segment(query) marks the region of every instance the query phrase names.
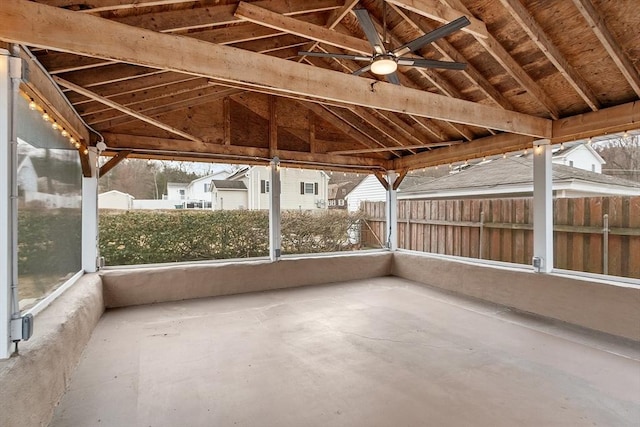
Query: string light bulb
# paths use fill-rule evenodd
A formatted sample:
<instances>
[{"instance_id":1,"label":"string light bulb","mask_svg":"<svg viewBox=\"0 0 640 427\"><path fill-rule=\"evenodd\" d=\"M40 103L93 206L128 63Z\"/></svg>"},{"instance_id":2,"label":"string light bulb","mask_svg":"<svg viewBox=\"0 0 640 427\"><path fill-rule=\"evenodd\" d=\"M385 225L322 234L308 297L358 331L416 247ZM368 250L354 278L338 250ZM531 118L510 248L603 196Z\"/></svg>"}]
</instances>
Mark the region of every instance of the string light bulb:
<instances>
[{"instance_id":1,"label":"string light bulb","mask_svg":"<svg viewBox=\"0 0 640 427\"><path fill-rule=\"evenodd\" d=\"M48 122L50 119L50 118L49 114L45 111L44 110L42 117L43 120Z\"/></svg>"},{"instance_id":2,"label":"string light bulb","mask_svg":"<svg viewBox=\"0 0 640 427\"><path fill-rule=\"evenodd\" d=\"M74 137L70 137L69 140L69 141L71 144L75 144L76 142L76 141Z\"/></svg>"},{"instance_id":3,"label":"string light bulb","mask_svg":"<svg viewBox=\"0 0 640 427\"><path fill-rule=\"evenodd\" d=\"M524 152L525 157L528 153L528 149L525 148L524 151Z\"/></svg>"},{"instance_id":4,"label":"string light bulb","mask_svg":"<svg viewBox=\"0 0 640 427\"><path fill-rule=\"evenodd\" d=\"M68 137L69 135L68 131L65 131L67 130L63 128L61 132L61 135L64 137Z\"/></svg>"},{"instance_id":5,"label":"string light bulb","mask_svg":"<svg viewBox=\"0 0 640 427\"><path fill-rule=\"evenodd\" d=\"M58 130L60 127L57 122L53 121L52 126L52 127L54 130Z\"/></svg>"},{"instance_id":6,"label":"string light bulb","mask_svg":"<svg viewBox=\"0 0 640 427\"><path fill-rule=\"evenodd\" d=\"M81 144L80 143L76 141L74 144L74 146L77 148L75 149L79 149L81 146Z\"/></svg>"},{"instance_id":7,"label":"string light bulb","mask_svg":"<svg viewBox=\"0 0 640 427\"><path fill-rule=\"evenodd\" d=\"M28 105L30 110L32 110L32 111L37 109L37 105L33 99L31 99Z\"/></svg>"},{"instance_id":8,"label":"string light bulb","mask_svg":"<svg viewBox=\"0 0 640 427\"><path fill-rule=\"evenodd\" d=\"M560 145L560 149L563 150L564 150L565 146L564 147L564 143L561 143Z\"/></svg>"},{"instance_id":9,"label":"string light bulb","mask_svg":"<svg viewBox=\"0 0 640 427\"><path fill-rule=\"evenodd\" d=\"M87 155L89 152L88 148L84 148L83 153L85 155Z\"/></svg>"},{"instance_id":10,"label":"string light bulb","mask_svg":"<svg viewBox=\"0 0 640 427\"><path fill-rule=\"evenodd\" d=\"M592 143L592 137L589 137L587 143L589 145L593 144Z\"/></svg>"},{"instance_id":11,"label":"string light bulb","mask_svg":"<svg viewBox=\"0 0 640 427\"><path fill-rule=\"evenodd\" d=\"M502 158L505 159L506 159L507 156L506 153L503 153Z\"/></svg>"},{"instance_id":12,"label":"string light bulb","mask_svg":"<svg viewBox=\"0 0 640 427\"><path fill-rule=\"evenodd\" d=\"M438 167L440 166L436 165L435 168L435 170L438 170Z\"/></svg>"},{"instance_id":13,"label":"string light bulb","mask_svg":"<svg viewBox=\"0 0 640 427\"><path fill-rule=\"evenodd\" d=\"M628 138L629 136L629 134L627 130L625 130L623 134L623 138Z\"/></svg>"}]
</instances>

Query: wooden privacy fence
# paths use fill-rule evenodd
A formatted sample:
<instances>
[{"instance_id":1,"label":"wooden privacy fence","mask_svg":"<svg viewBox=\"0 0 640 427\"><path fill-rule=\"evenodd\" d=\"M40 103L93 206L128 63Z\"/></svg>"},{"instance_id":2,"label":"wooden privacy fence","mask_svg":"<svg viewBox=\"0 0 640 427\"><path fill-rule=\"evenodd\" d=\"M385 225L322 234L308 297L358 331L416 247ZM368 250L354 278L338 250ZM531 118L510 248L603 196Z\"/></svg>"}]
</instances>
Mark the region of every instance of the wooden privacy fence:
<instances>
[{"instance_id":1,"label":"wooden privacy fence","mask_svg":"<svg viewBox=\"0 0 640 427\"><path fill-rule=\"evenodd\" d=\"M398 247L412 250L524 264L530 265L533 254L533 210L531 198L508 199L422 200L398 200ZM635 278L640 278L640 197L593 197L589 198L563 198L554 200L554 267L563 269ZM385 217L385 202L363 202L361 207L367 219L367 226L362 229L363 245L380 246L380 242L386 242Z\"/></svg>"}]
</instances>

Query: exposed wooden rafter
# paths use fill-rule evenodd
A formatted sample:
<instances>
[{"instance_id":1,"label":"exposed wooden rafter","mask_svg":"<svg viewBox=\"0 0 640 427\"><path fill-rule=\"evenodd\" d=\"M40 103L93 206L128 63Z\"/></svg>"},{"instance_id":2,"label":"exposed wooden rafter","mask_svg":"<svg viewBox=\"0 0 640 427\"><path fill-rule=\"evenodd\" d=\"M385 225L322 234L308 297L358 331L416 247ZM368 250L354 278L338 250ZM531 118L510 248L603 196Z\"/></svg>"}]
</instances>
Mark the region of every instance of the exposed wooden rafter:
<instances>
[{"instance_id":1,"label":"exposed wooden rafter","mask_svg":"<svg viewBox=\"0 0 640 427\"><path fill-rule=\"evenodd\" d=\"M104 164L100 167L99 172L99 176L102 177L105 175L116 166L123 160L127 158L131 154L132 150L124 150L118 152L112 157Z\"/></svg>"},{"instance_id":2,"label":"exposed wooden rafter","mask_svg":"<svg viewBox=\"0 0 640 427\"><path fill-rule=\"evenodd\" d=\"M592 110L596 111L600 108L600 104L595 95L575 69L564 57L552 42L548 38L543 30L519 0L499 0L507 10L515 21L520 25L538 47Z\"/></svg>"},{"instance_id":3,"label":"exposed wooden rafter","mask_svg":"<svg viewBox=\"0 0 640 427\"><path fill-rule=\"evenodd\" d=\"M573 2L596 35L619 69L636 94L640 97L640 76L634 66L619 46L593 5L590 0L573 0Z\"/></svg>"},{"instance_id":4,"label":"exposed wooden rafter","mask_svg":"<svg viewBox=\"0 0 640 427\"><path fill-rule=\"evenodd\" d=\"M159 128L192 141L199 142L202 140L187 133L152 118L121 105L106 98L100 96L86 89L72 83L66 81L58 77L54 77L54 80L60 85L95 100L135 118Z\"/></svg>"},{"instance_id":5,"label":"exposed wooden rafter","mask_svg":"<svg viewBox=\"0 0 640 427\"><path fill-rule=\"evenodd\" d=\"M86 55L203 76L222 81L243 83L257 88L264 87L272 89L285 96L314 98L320 100L329 100L434 118L488 128L543 137L550 137L551 123L547 120L522 114L382 83L372 89L370 80L315 68L225 46L214 45L183 37L153 32L120 24L89 15L83 15L22 0L6 0L0 12L0 39L46 48L68 51ZM94 43L84 43L91 38ZM170 56L165 55L170 51L175 53ZM255 73L256 68L264 72Z\"/></svg>"},{"instance_id":6,"label":"exposed wooden rafter","mask_svg":"<svg viewBox=\"0 0 640 427\"><path fill-rule=\"evenodd\" d=\"M548 96L539 86L510 55L488 31L482 22L483 31L471 32L476 39L494 58L509 74L539 102L544 106L554 120L559 118L559 113L557 108ZM424 16L445 23L463 14L472 20L472 15L460 0L442 0L450 6L445 6L437 0L387 0L391 3ZM476 27L480 27L476 20L471 22L476 22Z\"/></svg>"}]
</instances>

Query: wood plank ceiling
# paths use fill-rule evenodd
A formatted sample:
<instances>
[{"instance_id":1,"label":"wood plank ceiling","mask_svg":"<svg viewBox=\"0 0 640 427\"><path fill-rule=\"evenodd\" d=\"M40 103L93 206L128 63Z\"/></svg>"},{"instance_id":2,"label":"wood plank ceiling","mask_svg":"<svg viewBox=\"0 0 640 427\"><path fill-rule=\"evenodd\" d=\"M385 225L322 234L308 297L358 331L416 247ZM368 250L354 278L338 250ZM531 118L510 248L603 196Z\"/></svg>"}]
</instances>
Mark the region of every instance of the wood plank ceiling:
<instances>
[{"instance_id":1,"label":"wood plank ceiling","mask_svg":"<svg viewBox=\"0 0 640 427\"><path fill-rule=\"evenodd\" d=\"M152 0L4 0L0 8L0 40L24 45L55 81L84 122L96 131L85 143L92 146L102 137L109 148L105 154L149 158L182 159L251 163L279 156L285 164L376 171L415 168L481 157L531 147L539 138L558 142L639 127L640 8L636 0L307 0L212 1ZM468 26L415 52L415 57L467 63L464 71L398 67L399 86L369 72L356 77L350 74L364 64L349 60L299 56L299 50L343 54L370 54L372 50L352 10L365 8L390 50L464 15L472 22Z\"/></svg>"}]
</instances>

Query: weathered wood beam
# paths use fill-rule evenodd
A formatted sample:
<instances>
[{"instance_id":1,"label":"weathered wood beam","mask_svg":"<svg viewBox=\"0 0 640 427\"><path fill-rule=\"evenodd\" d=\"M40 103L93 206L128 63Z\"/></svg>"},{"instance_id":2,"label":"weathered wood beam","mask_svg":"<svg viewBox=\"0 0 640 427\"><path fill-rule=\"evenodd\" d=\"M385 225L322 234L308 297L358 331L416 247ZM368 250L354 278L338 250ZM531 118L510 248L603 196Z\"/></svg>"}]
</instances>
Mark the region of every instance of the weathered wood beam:
<instances>
[{"instance_id":1,"label":"weathered wood beam","mask_svg":"<svg viewBox=\"0 0 640 427\"><path fill-rule=\"evenodd\" d=\"M80 149L78 149L78 153L80 161L81 169L84 178L88 178L92 177L93 173L92 167L91 167L88 153L88 149L85 153L86 146L82 145Z\"/></svg>"},{"instance_id":2,"label":"weathered wood beam","mask_svg":"<svg viewBox=\"0 0 640 427\"><path fill-rule=\"evenodd\" d=\"M23 0L5 0L0 12L0 38L8 41L82 54L207 77L221 81L242 83L257 88L267 88L275 90L284 96L314 98L321 102L328 100L433 118L539 137L550 137L552 124L549 120L383 83L372 88L370 79L346 75L225 46L214 45L185 37L164 34L127 26L89 15L84 15ZM165 52L174 52L168 57Z\"/></svg>"},{"instance_id":3,"label":"weathered wood beam","mask_svg":"<svg viewBox=\"0 0 640 427\"><path fill-rule=\"evenodd\" d=\"M55 52L51 51L38 55L37 59L47 70L51 74L56 74L65 73L114 64L114 61L105 61L101 59L76 55L63 52Z\"/></svg>"},{"instance_id":4,"label":"weathered wood beam","mask_svg":"<svg viewBox=\"0 0 640 427\"><path fill-rule=\"evenodd\" d=\"M365 149L342 150L330 151L329 150L328 154L358 154L371 153L384 152L402 149L407 150L424 149L428 149L434 146L442 146L443 144L450 145L455 145L461 142L459 141L453 141L447 143L439 142L441 143L424 144L407 146L403 147L385 147Z\"/></svg>"},{"instance_id":5,"label":"weathered wood beam","mask_svg":"<svg viewBox=\"0 0 640 427\"><path fill-rule=\"evenodd\" d=\"M447 60L466 63L466 69L458 71L463 75L471 82L477 86L479 90L483 92L487 98L491 100L497 105L509 110L514 110L513 105L471 64L466 59L463 55L444 38L442 38L430 44L435 49ZM422 19L418 21L410 18L404 10L393 4L389 6L412 27L417 31L420 36L436 29L436 26L425 22L424 18L418 15Z\"/></svg>"},{"instance_id":6,"label":"weathered wood beam","mask_svg":"<svg viewBox=\"0 0 640 427\"><path fill-rule=\"evenodd\" d=\"M124 151L119 151L116 155L111 158L104 164L100 167L99 172L99 177L103 177L112 169L116 166L123 160L127 158L132 151L128 150L122 150Z\"/></svg>"},{"instance_id":7,"label":"weathered wood beam","mask_svg":"<svg viewBox=\"0 0 640 427\"><path fill-rule=\"evenodd\" d=\"M527 90L533 98L539 102L549 113L551 118L555 119L559 118L559 113L557 108L551 99L500 44L484 27L486 32L482 35L476 33L472 33L478 42L482 45L519 85ZM435 0L410 0L411 7L404 7L416 13L441 22L448 22L444 15L444 11L436 9L429 9ZM445 10L457 10L457 13L463 14L469 17L471 14L464 4L459 0L441 0L450 6ZM393 0L388 1L402 7L405 2Z\"/></svg>"},{"instance_id":8,"label":"weathered wood beam","mask_svg":"<svg viewBox=\"0 0 640 427\"><path fill-rule=\"evenodd\" d=\"M420 145L426 142L432 142L432 139L428 137L421 127L418 131L412 127L403 120L396 114L387 112L386 111L372 110L374 114L375 114L387 121L394 130L405 137L414 144Z\"/></svg>"},{"instance_id":9,"label":"weathered wood beam","mask_svg":"<svg viewBox=\"0 0 640 427\"><path fill-rule=\"evenodd\" d=\"M153 104L157 101L162 104L164 98L170 98L185 93L206 88L211 87L209 80L205 78L193 78L193 79L165 85L161 87L157 87L140 92L127 93L122 95L107 97L112 101L126 107L132 108L134 106L142 104ZM97 101L93 101L76 106L77 111L83 116L99 113L105 111L112 111L111 108ZM99 93L93 92L99 95Z\"/></svg>"},{"instance_id":10,"label":"weathered wood beam","mask_svg":"<svg viewBox=\"0 0 640 427\"><path fill-rule=\"evenodd\" d=\"M270 153L268 148L261 148L200 142L122 134L117 134L105 132L103 135L108 146L112 149L123 150L156 152L168 157L173 153L186 155L193 154L207 155L213 157L218 156L222 159L228 161L232 158L240 161L246 159L257 159L268 161ZM285 150L278 150L273 154L280 158L282 163L304 163L310 166L316 165L319 167L333 165L338 166L342 165L375 169L385 169L388 164L387 160L367 157L359 157L335 155L316 153L308 153Z\"/></svg>"},{"instance_id":11,"label":"weathered wood beam","mask_svg":"<svg viewBox=\"0 0 640 427\"><path fill-rule=\"evenodd\" d=\"M498 134L451 147L445 147L434 150L400 158L393 160L393 169L398 170L405 168L413 169L434 166L490 156L531 148L535 138L529 136L509 134Z\"/></svg>"},{"instance_id":12,"label":"weathered wood beam","mask_svg":"<svg viewBox=\"0 0 640 427\"><path fill-rule=\"evenodd\" d=\"M240 91L236 89L222 88L212 88L204 93L197 91L190 95L186 95L165 104L152 106L141 111L144 115L155 118L170 113L208 103L239 93ZM96 126L100 129L104 130L136 121L138 119L129 115L125 114L113 117L106 121L102 121Z\"/></svg>"},{"instance_id":13,"label":"weathered wood beam","mask_svg":"<svg viewBox=\"0 0 640 427\"><path fill-rule=\"evenodd\" d=\"M234 16L237 6L234 2L230 4L168 11L133 15L114 19L114 21L137 27L148 29L159 32L169 32L182 31L235 24L242 22L241 18ZM337 0L309 0L292 2L283 0L260 0L251 4L285 16L292 16L336 9L341 6L341 2Z\"/></svg>"},{"instance_id":14,"label":"weathered wood beam","mask_svg":"<svg viewBox=\"0 0 640 427\"><path fill-rule=\"evenodd\" d=\"M370 137L367 133L363 133L358 129L352 126L348 123L342 120L326 107L312 102L298 101L298 104L307 109L352 139L368 148L380 147L380 143L376 140Z\"/></svg>"},{"instance_id":15,"label":"weathered wood beam","mask_svg":"<svg viewBox=\"0 0 640 427\"><path fill-rule=\"evenodd\" d=\"M106 98L100 96L88 90L58 77L54 77L54 80L60 85L95 100L135 118L159 128L192 141L199 142L200 139L180 130L145 115L123 106Z\"/></svg>"},{"instance_id":16,"label":"weathered wood beam","mask_svg":"<svg viewBox=\"0 0 640 427\"><path fill-rule=\"evenodd\" d=\"M406 176L410 169L406 168L401 170L400 171L400 172L394 181L392 186L393 190L397 190Z\"/></svg>"},{"instance_id":17,"label":"weathered wood beam","mask_svg":"<svg viewBox=\"0 0 640 427\"><path fill-rule=\"evenodd\" d=\"M237 17L247 21L269 27L276 30L285 32L348 50L367 55L371 53L371 47L367 41L331 30L320 26L312 25L299 20L282 15L246 2L240 2L235 13Z\"/></svg>"},{"instance_id":18,"label":"weathered wood beam","mask_svg":"<svg viewBox=\"0 0 640 427\"><path fill-rule=\"evenodd\" d=\"M374 176L375 176L386 191L390 190L389 189L389 183L383 173L379 171L375 171L377 172L374 172Z\"/></svg>"},{"instance_id":19,"label":"weathered wood beam","mask_svg":"<svg viewBox=\"0 0 640 427\"><path fill-rule=\"evenodd\" d=\"M522 28L549 60L558 70L565 79L592 110L596 111L600 108L600 104L592 90L588 86L584 80L553 43L549 39L544 31L519 0L499 0L511 16Z\"/></svg>"},{"instance_id":20,"label":"weathered wood beam","mask_svg":"<svg viewBox=\"0 0 640 427\"><path fill-rule=\"evenodd\" d=\"M325 24L325 28L329 29L333 29L355 6L359 0L346 0L343 6L339 9L334 10L328 18ZM312 51L318 46L319 42L314 41L300 50L307 51ZM300 62L304 60L305 56L303 56L297 61Z\"/></svg>"},{"instance_id":21,"label":"weathered wood beam","mask_svg":"<svg viewBox=\"0 0 640 427\"><path fill-rule=\"evenodd\" d=\"M397 132L382 121L374 114L361 107L351 107L349 110L366 122L381 135L384 135L387 139L393 143L399 148L412 145L413 141L406 137L402 134Z\"/></svg>"},{"instance_id":22,"label":"weathered wood beam","mask_svg":"<svg viewBox=\"0 0 640 427\"><path fill-rule=\"evenodd\" d=\"M118 63L89 69L70 72L68 73L56 74L66 80L83 87L90 87L121 82L134 78L138 78L162 73L164 72L159 69Z\"/></svg>"},{"instance_id":23,"label":"weathered wood beam","mask_svg":"<svg viewBox=\"0 0 640 427\"><path fill-rule=\"evenodd\" d=\"M223 99L223 142L226 146L231 144L231 111L230 100L228 96Z\"/></svg>"},{"instance_id":24,"label":"weathered wood beam","mask_svg":"<svg viewBox=\"0 0 640 427\"><path fill-rule=\"evenodd\" d=\"M633 64L620 47L604 22L601 16L592 4L590 0L573 0L573 3L580 12L602 44L636 94L640 97L640 76Z\"/></svg>"},{"instance_id":25,"label":"weathered wood beam","mask_svg":"<svg viewBox=\"0 0 640 427\"><path fill-rule=\"evenodd\" d=\"M621 132L640 128L640 101L636 101L629 103L620 105L600 110L596 112L590 112L561 119L553 122L553 132L551 140L554 143L558 143L600 136L610 133Z\"/></svg>"},{"instance_id":26,"label":"weathered wood beam","mask_svg":"<svg viewBox=\"0 0 640 427\"><path fill-rule=\"evenodd\" d=\"M37 99L46 109L50 113L63 123L64 127L69 131L82 143L88 143L89 139L89 132L75 110L72 109L59 90L45 73L25 50L21 48L20 53L20 57L26 66L28 73L26 73L24 86L27 88L26 92Z\"/></svg>"},{"instance_id":27,"label":"weathered wood beam","mask_svg":"<svg viewBox=\"0 0 640 427\"><path fill-rule=\"evenodd\" d=\"M101 0L97 2L94 0L39 0L39 2L55 7L76 9L80 12L89 13L93 13L127 9L165 5L177 4L182 3L192 2L192 0Z\"/></svg>"}]
</instances>

